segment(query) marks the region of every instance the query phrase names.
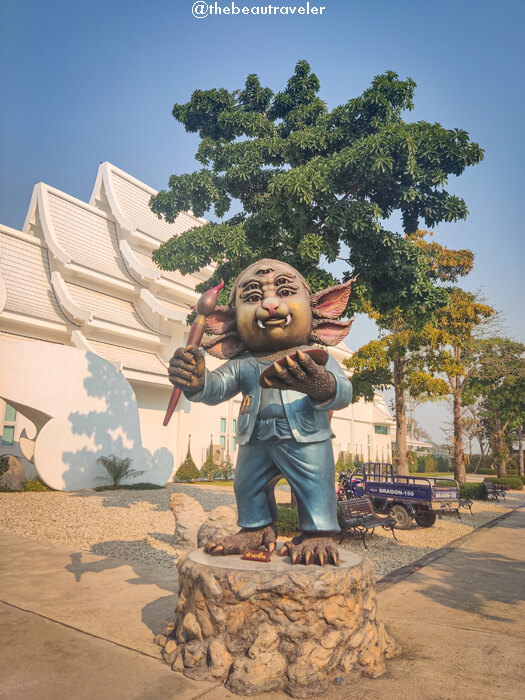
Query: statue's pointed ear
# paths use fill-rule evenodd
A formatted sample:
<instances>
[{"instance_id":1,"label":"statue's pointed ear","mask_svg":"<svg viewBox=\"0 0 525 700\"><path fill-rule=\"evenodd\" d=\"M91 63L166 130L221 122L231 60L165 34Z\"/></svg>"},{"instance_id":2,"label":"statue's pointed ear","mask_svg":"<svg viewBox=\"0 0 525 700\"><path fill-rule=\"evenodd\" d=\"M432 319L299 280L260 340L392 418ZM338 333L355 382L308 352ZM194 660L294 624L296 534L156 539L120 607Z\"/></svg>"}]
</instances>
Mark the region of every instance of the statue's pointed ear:
<instances>
[{"instance_id":1,"label":"statue's pointed ear","mask_svg":"<svg viewBox=\"0 0 525 700\"><path fill-rule=\"evenodd\" d=\"M227 333L216 338L204 341L201 344L206 351L212 355L220 359L230 359L243 352L245 349L244 345L236 332Z\"/></svg>"},{"instance_id":2,"label":"statue's pointed ear","mask_svg":"<svg viewBox=\"0 0 525 700\"><path fill-rule=\"evenodd\" d=\"M312 332L310 336L310 341L319 343L330 346L334 346L340 343L346 337L354 320L354 317L348 321L341 321L324 319L314 320Z\"/></svg>"},{"instance_id":3,"label":"statue's pointed ear","mask_svg":"<svg viewBox=\"0 0 525 700\"><path fill-rule=\"evenodd\" d=\"M229 306L219 306L206 318L205 325L206 332L212 335L217 335L226 333L232 330L235 326L236 321L234 312L232 310Z\"/></svg>"},{"instance_id":4,"label":"statue's pointed ear","mask_svg":"<svg viewBox=\"0 0 525 700\"><path fill-rule=\"evenodd\" d=\"M320 318L336 319L344 313L351 291L351 287L357 278L355 277L345 283L322 290L312 295L311 300L312 311L315 318Z\"/></svg>"}]
</instances>

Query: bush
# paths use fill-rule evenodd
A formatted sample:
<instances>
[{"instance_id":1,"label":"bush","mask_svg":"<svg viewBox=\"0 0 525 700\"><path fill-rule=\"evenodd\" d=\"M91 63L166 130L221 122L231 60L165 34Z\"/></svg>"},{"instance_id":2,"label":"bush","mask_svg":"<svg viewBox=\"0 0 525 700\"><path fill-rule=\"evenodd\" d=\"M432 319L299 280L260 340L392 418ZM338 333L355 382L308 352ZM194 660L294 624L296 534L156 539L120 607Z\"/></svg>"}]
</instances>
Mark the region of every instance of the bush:
<instances>
[{"instance_id":1,"label":"bush","mask_svg":"<svg viewBox=\"0 0 525 700\"><path fill-rule=\"evenodd\" d=\"M277 505L279 517L276 523L276 528L279 536L287 536L299 531L298 514L296 509L288 506Z\"/></svg>"},{"instance_id":2,"label":"bush","mask_svg":"<svg viewBox=\"0 0 525 700\"><path fill-rule=\"evenodd\" d=\"M478 469L477 474L482 475L494 475L497 473L495 469L489 468L482 468Z\"/></svg>"},{"instance_id":3,"label":"bush","mask_svg":"<svg viewBox=\"0 0 525 700\"><path fill-rule=\"evenodd\" d=\"M465 483L459 485L459 492L460 498L470 499L475 500L487 500L487 492L482 483Z\"/></svg>"},{"instance_id":4,"label":"bush","mask_svg":"<svg viewBox=\"0 0 525 700\"><path fill-rule=\"evenodd\" d=\"M8 454L2 454L4 455L0 455L0 475L8 471L9 467L9 459L10 455Z\"/></svg>"},{"instance_id":5,"label":"bush","mask_svg":"<svg viewBox=\"0 0 525 700\"><path fill-rule=\"evenodd\" d=\"M220 475L219 473L221 479L228 480L234 478L235 474L235 469L232 461L228 453L223 460L220 466Z\"/></svg>"},{"instance_id":6,"label":"bush","mask_svg":"<svg viewBox=\"0 0 525 700\"><path fill-rule=\"evenodd\" d=\"M335 473L338 474L347 470L346 464L342 454L340 452L337 460L335 464Z\"/></svg>"},{"instance_id":7,"label":"bush","mask_svg":"<svg viewBox=\"0 0 525 700\"><path fill-rule=\"evenodd\" d=\"M431 473L436 471L437 464L437 460L433 454L428 454L425 458L425 470L427 473Z\"/></svg>"},{"instance_id":8,"label":"bush","mask_svg":"<svg viewBox=\"0 0 525 700\"><path fill-rule=\"evenodd\" d=\"M500 478L492 477L488 477L484 479L485 482L489 482L506 485L513 490L522 490L524 483L521 478L515 477L508 477Z\"/></svg>"},{"instance_id":9,"label":"bush","mask_svg":"<svg viewBox=\"0 0 525 700\"><path fill-rule=\"evenodd\" d=\"M436 471L441 473L445 472L449 472L451 468L450 465L449 460L445 457L441 455L439 455L436 460Z\"/></svg>"},{"instance_id":10,"label":"bush","mask_svg":"<svg viewBox=\"0 0 525 700\"><path fill-rule=\"evenodd\" d=\"M211 451L209 455L201 467L199 477L211 481L218 477L220 472L220 466L214 463ZM178 471L177 474L178 477Z\"/></svg>"},{"instance_id":11,"label":"bush","mask_svg":"<svg viewBox=\"0 0 525 700\"><path fill-rule=\"evenodd\" d=\"M34 477L28 481L24 485L24 491L31 492L49 492L53 490L44 484L38 477Z\"/></svg>"},{"instance_id":12,"label":"bush","mask_svg":"<svg viewBox=\"0 0 525 700\"><path fill-rule=\"evenodd\" d=\"M188 450L185 459L181 465L176 472L176 476L179 481L193 481L200 477L200 473L195 464L191 455L189 445Z\"/></svg>"}]
</instances>

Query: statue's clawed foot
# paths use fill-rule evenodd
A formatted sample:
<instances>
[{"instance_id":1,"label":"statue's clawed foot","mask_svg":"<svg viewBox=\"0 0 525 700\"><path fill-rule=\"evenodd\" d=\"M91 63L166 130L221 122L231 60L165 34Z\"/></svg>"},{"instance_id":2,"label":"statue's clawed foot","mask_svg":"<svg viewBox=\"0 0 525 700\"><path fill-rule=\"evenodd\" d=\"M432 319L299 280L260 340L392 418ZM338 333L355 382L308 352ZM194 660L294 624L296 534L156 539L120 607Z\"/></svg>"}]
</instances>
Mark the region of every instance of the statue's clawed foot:
<instances>
[{"instance_id":1,"label":"statue's clawed foot","mask_svg":"<svg viewBox=\"0 0 525 700\"><path fill-rule=\"evenodd\" d=\"M251 549L255 549L264 545L271 554L276 548L276 533L272 526L269 525L257 530L242 528L237 534L217 538L207 543L204 548L204 552L216 555L242 554Z\"/></svg>"},{"instance_id":2,"label":"statue's clawed foot","mask_svg":"<svg viewBox=\"0 0 525 700\"><path fill-rule=\"evenodd\" d=\"M324 566L327 562L337 566L339 561L339 555L338 550L333 540L330 536L320 536L319 533L302 533L302 534L285 543L281 549L280 556L290 556L292 564L303 564L307 565L314 563Z\"/></svg>"}]
</instances>

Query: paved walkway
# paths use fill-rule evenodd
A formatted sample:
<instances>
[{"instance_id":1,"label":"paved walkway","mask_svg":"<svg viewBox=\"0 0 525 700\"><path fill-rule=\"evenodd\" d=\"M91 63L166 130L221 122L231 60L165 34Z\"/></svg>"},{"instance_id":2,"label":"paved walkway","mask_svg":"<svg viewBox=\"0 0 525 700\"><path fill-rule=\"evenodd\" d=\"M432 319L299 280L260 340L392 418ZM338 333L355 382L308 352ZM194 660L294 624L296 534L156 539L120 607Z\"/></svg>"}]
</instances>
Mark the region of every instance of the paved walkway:
<instances>
[{"instance_id":1,"label":"paved walkway","mask_svg":"<svg viewBox=\"0 0 525 700\"><path fill-rule=\"evenodd\" d=\"M84 553L4 533L0 533L0 698L12 700L90 700L94 698L113 700L224 700L237 697L215 684L195 682L171 671L160 659L159 650L151 640L161 629L164 618L172 614L176 584L174 572L162 568ZM393 636L403 647L403 656L388 663L388 674L376 680L360 678L323 694L324 700L388 700L400 698L407 700L516 700L523 697L525 677L522 651L525 641L525 509L521 508L470 534L457 545L428 556L422 569L414 566L378 585L379 612ZM280 700L286 697L279 692L262 696L267 700Z\"/></svg>"}]
</instances>

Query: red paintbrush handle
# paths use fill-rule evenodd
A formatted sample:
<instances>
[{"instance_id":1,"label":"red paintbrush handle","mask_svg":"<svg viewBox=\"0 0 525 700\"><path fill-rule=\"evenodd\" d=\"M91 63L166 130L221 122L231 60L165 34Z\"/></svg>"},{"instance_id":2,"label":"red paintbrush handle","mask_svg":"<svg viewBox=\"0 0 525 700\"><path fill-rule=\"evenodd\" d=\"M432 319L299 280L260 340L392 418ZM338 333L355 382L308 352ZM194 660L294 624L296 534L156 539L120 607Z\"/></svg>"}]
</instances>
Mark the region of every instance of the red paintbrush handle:
<instances>
[{"instance_id":1,"label":"red paintbrush handle","mask_svg":"<svg viewBox=\"0 0 525 700\"><path fill-rule=\"evenodd\" d=\"M195 345L199 346L205 331L206 317L212 313L215 309L218 294L224 285L223 279L220 284L204 293L197 303L197 316L191 327L187 340L186 347L190 345ZM182 391L179 387L174 387L162 426L167 426L176 407Z\"/></svg>"}]
</instances>

